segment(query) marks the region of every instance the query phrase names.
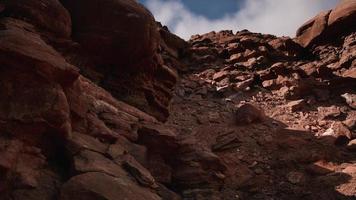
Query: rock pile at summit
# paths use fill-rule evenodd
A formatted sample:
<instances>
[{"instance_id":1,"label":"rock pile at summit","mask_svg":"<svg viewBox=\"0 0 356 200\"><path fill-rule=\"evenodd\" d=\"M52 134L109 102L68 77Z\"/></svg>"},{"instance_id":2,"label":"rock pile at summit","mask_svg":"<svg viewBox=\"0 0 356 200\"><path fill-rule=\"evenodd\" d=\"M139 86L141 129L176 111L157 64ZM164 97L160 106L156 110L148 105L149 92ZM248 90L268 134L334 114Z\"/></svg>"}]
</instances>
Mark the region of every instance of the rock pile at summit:
<instances>
[{"instance_id":1,"label":"rock pile at summit","mask_svg":"<svg viewBox=\"0 0 356 200\"><path fill-rule=\"evenodd\" d=\"M169 32L168 28L157 22L149 11L135 0L0 0L0 200L118 200L123 199L156 200L289 199L352 199L356 197L356 27L356 0L343 1L333 10L322 12L299 28L296 38L279 37L242 30L237 32L223 31L192 36L188 42Z\"/></svg>"}]
</instances>

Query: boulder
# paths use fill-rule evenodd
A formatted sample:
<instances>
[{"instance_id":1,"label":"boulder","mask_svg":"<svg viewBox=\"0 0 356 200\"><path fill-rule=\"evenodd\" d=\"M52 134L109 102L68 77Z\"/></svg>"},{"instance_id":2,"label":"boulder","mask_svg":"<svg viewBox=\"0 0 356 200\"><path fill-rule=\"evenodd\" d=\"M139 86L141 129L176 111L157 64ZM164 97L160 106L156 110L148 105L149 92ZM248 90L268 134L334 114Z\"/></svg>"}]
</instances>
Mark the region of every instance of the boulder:
<instances>
[{"instance_id":1,"label":"boulder","mask_svg":"<svg viewBox=\"0 0 356 200\"><path fill-rule=\"evenodd\" d=\"M350 31L354 31L356 27L355 21L356 13L356 1L350 0L344 0L346 1L341 1L341 3L335 8L331 11L328 21L328 31L334 34L346 33Z\"/></svg>"},{"instance_id":2,"label":"boulder","mask_svg":"<svg viewBox=\"0 0 356 200\"><path fill-rule=\"evenodd\" d=\"M337 7L332 10L322 12L312 19L307 22L298 29L296 36L296 40L301 46L305 47L309 47L323 43L331 42L335 41L335 38L342 38L339 36L344 36L351 32L355 30L356 24L354 23L356 15L356 2L351 0L349 1L341 1Z\"/></svg>"},{"instance_id":3,"label":"boulder","mask_svg":"<svg viewBox=\"0 0 356 200\"><path fill-rule=\"evenodd\" d=\"M257 122L261 122L265 120L266 116L265 117L264 111L251 104L243 104L236 110L236 114L235 115L237 124L242 125L246 125Z\"/></svg>"},{"instance_id":4,"label":"boulder","mask_svg":"<svg viewBox=\"0 0 356 200\"><path fill-rule=\"evenodd\" d=\"M327 11L322 12L316 16L312 19L308 21L300 27L297 31L296 36L297 36L296 40L301 46L306 47L307 47L317 41L324 32L327 27L328 23L328 18L331 12L331 10Z\"/></svg>"}]
</instances>

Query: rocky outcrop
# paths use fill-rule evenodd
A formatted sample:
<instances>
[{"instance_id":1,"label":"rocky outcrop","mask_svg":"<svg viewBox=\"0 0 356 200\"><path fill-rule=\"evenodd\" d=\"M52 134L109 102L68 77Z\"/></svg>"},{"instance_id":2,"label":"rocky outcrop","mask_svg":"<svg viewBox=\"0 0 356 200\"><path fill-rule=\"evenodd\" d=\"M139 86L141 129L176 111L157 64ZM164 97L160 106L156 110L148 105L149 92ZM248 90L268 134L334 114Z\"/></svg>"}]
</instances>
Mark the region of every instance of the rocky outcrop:
<instances>
[{"instance_id":1,"label":"rocky outcrop","mask_svg":"<svg viewBox=\"0 0 356 200\"><path fill-rule=\"evenodd\" d=\"M322 43L336 42L331 39L334 38L339 38L340 36L344 36L351 32L355 32L354 31L356 27L354 21L356 14L356 2L352 0L348 1L342 1L335 9L328 11L323 12L319 14L315 17L307 22L298 29L296 36L296 41L304 47L308 47Z\"/></svg>"},{"instance_id":2,"label":"rocky outcrop","mask_svg":"<svg viewBox=\"0 0 356 200\"><path fill-rule=\"evenodd\" d=\"M64 135L69 136L71 132L71 126L68 102L64 93L63 88L68 87L79 75L78 70L67 62L61 55L43 41L32 25L16 19L10 18L2 18L0 22L3 28L0 32L1 38L0 51L2 52L1 61L1 84L0 88L1 98L1 127L5 130L18 132L24 134L33 134L38 135L54 129Z\"/></svg>"},{"instance_id":3,"label":"rocky outcrop","mask_svg":"<svg viewBox=\"0 0 356 200\"><path fill-rule=\"evenodd\" d=\"M319 39L326 29L328 25L328 21L331 10L327 11L325 11L319 14L315 17L304 24L298 29L296 34L297 38L297 42L303 46L306 47L310 45L315 42Z\"/></svg>"},{"instance_id":4,"label":"rocky outcrop","mask_svg":"<svg viewBox=\"0 0 356 200\"><path fill-rule=\"evenodd\" d=\"M69 1L63 0L62 3L70 12L73 23L73 31L72 36L73 40L79 43L81 49L85 52L86 56L70 54L72 64L79 66L84 62L85 66L80 67L85 73L91 75L88 77L112 93L114 96L151 114L160 120L164 121L168 114L167 108L171 97L170 93L176 81L177 76L172 68L164 64L159 53L159 47L161 39L156 24L152 15L143 6L132 0L127 1L121 0L113 0L103 3L97 0L83 1Z\"/></svg>"},{"instance_id":5,"label":"rocky outcrop","mask_svg":"<svg viewBox=\"0 0 356 200\"><path fill-rule=\"evenodd\" d=\"M2 1L0 38L0 73L0 200L44 199L180 199L179 195L165 186L177 185L176 192L197 183L215 184L215 177L212 173L222 173L224 166L215 154L208 149L201 149L181 139L175 129L162 123L168 116L168 107L178 76L176 70L182 68L179 59L184 53L187 43L156 23L152 15L142 6L135 1L126 1L114 0L103 3L98 1ZM206 178L203 180L191 179L191 175Z\"/></svg>"},{"instance_id":6,"label":"rocky outcrop","mask_svg":"<svg viewBox=\"0 0 356 200\"><path fill-rule=\"evenodd\" d=\"M354 187L356 180L353 166L355 135L355 77L356 33L351 21L354 17L354 4L350 1L342 4L330 12L322 13L301 28L296 39L254 33L244 30L234 33L230 31L211 32L203 35L195 35L188 41L183 40L155 21L151 13L134 0L76 0L36 0L2 0L0 7L0 200L135 199L169 200L190 199L276 199L327 198L343 199L356 194ZM330 40L331 35L336 42Z\"/></svg>"}]
</instances>

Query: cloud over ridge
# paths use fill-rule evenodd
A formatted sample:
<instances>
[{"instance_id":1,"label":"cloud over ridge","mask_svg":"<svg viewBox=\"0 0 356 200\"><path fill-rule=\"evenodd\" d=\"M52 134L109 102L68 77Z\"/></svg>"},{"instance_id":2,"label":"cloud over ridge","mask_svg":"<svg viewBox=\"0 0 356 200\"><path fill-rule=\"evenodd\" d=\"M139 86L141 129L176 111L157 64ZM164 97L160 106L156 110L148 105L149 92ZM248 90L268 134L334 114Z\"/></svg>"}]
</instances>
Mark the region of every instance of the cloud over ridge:
<instances>
[{"instance_id":1,"label":"cloud over ridge","mask_svg":"<svg viewBox=\"0 0 356 200\"><path fill-rule=\"evenodd\" d=\"M184 6L184 4L179 0L147 0L146 5L150 11L154 14L156 20L169 27L171 31L185 39L189 39L192 34L200 34L212 31L227 30L233 30L235 31L245 29L255 32L267 33L279 36L289 36L294 37L297 28L307 20L319 13L321 10L325 10L334 7L338 0L245 0L244 6L242 7L233 14L229 14L219 19L209 19L206 17L192 12Z\"/></svg>"}]
</instances>

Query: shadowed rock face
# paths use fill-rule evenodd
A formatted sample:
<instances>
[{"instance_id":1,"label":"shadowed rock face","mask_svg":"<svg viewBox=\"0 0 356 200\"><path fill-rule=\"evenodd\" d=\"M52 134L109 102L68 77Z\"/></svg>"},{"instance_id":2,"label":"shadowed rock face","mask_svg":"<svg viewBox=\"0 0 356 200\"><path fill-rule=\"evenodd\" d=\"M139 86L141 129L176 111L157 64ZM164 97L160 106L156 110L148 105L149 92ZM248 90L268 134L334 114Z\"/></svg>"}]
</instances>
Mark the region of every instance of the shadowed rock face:
<instances>
[{"instance_id":1,"label":"shadowed rock face","mask_svg":"<svg viewBox=\"0 0 356 200\"><path fill-rule=\"evenodd\" d=\"M123 0L110 0L102 1L98 0L80 1L75 1L63 0L62 3L70 11L73 24L73 29L72 38L83 46L98 65L99 71L101 67L112 73L118 71L125 72L125 70L137 71L142 70L152 71L152 65L156 64L153 57L157 54L159 41L159 36L153 16L141 5L132 0L127 1Z\"/></svg>"},{"instance_id":2,"label":"shadowed rock face","mask_svg":"<svg viewBox=\"0 0 356 200\"><path fill-rule=\"evenodd\" d=\"M2 16L8 16L14 18L20 19L30 23L36 25L43 30L52 32L61 37L70 37L71 33L71 20L70 16L68 12L58 0L4 0L0 3L2 10Z\"/></svg>"},{"instance_id":3,"label":"shadowed rock face","mask_svg":"<svg viewBox=\"0 0 356 200\"><path fill-rule=\"evenodd\" d=\"M176 81L176 76L172 69L165 66L159 53L160 36L156 24L152 15L143 6L132 0L118 0L102 1L98 0L82 1L69 1L63 0L62 2L69 11L73 22L73 30L72 37L74 41L78 42L85 51L87 55L85 58L73 55L71 57L77 57L72 64L80 65L81 60L91 60L90 65L81 67L83 71L95 71L97 75L89 77L111 92L114 96L152 114L160 120L164 120L168 115L167 107L169 103L171 90Z\"/></svg>"},{"instance_id":4,"label":"shadowed rock face","mask_svg":"<svg viewBox=\"0 0 356 200\"><path fill-rule=\"evenodd\" d=\"M238 197L244 199L316 199L347 199L355 194L356 175L354 165L355 134L356 34L353 26L355 6L353 1L347 1L331 11L322 13L301 27L295 39L254 33L244 30L235 34L230 31L213 32L194 36L187 42L174 35L164 26L156 22L150 12L134 0L25 0L0 0L0 200L69 200L73 199L108 200L124 199L173 200L185 199L189 200L232 199ZM302 132L291 129L309 129Z\"/></svg>"}]
</instances>

